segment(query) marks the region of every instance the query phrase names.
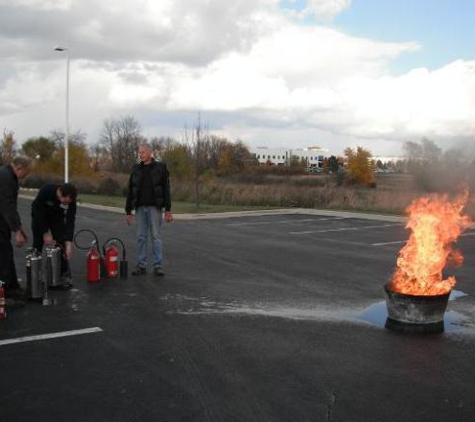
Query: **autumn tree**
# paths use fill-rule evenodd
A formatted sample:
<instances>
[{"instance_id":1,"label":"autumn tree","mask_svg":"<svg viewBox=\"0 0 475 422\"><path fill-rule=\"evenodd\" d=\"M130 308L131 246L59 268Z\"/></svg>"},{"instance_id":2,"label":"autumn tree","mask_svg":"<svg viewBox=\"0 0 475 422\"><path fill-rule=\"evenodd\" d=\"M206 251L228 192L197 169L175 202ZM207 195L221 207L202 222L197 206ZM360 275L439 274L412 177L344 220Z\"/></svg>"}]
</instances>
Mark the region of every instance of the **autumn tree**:
<instances>
[{"instance_id":1,"label":"autumn tree","mask_svg":"<svg viewBox=\"0 0 475 422\"><path fill-rule=\"evenodd\" d=\"M204 146L205 154L207 162L207 167L217 172L219 171L219 161L222 155L231 142L225 137L211 134L208 138Z\"/></svg>"},{"instance_id":2,"label":"autumn tree","mask_svg":"<svg viewBox=\"0 0 475 422\"><path fill-rule=\"evenodd\" d=\"M38 164L45 164L51 159L58 148L58 145L54 141L49 138L44 136L41 136L36 138L30 138L24 142L21 149L24 154L33 159L35 159Z\"/></svg>"},{"instance_id":3,"label":"autumn tree","mask_svg":"<svg viewBox=\"0 0 475 422\"><path fill-rule=\"evenodd\" d=\"M92 166L93 162L89 153L88 148L83 141L70 141L68 144L69 168L69 173L72 179L76 176L89 176L93 174L94 170ZM62 174L64 171L64 146L61 146L58 150L55 156L55 160L59 158L59 169Z\"/></svg>"},{"instance_id":4,"label":"autumn tree","mask_svg":"<svg viewBox=\"0 0 475 422\"><path fill-rule=\"evenodd\" d=\"M349 180L358 183L362 184L366 186L374 186L374 174L373 169L371 163L371 153L367 150L362 147L358 146L356 150L349 148L345 149L345 154L348 160L348 164Z\"/></svg>"},{"instance_id":5,"label":"autumn tree","mask_svg":"<svg viewBox=\"0 0 475 422\"><path fill-rule=\"evenodd\" d=\"M168 169L173 176L173 178L180 179L192 179L194 175L194 170L193 161L189 149L186 145L182 144L176 144L170 146L166 149L162 150L160 154L161 161L167 164Z\"/></svg>"},{"instance_id":6,"label":"autumn tree","mask_svg":"<svg viewBox=\"0 0 475 422\"><path fill-rule=\"evenodd\" d=\"M218 173L224 176L232 174L241 173L253 161L252 156L248 148L244 145L242 141L238 141L235 143L227 143L224 148L222 152L218 161Z\"/></svg>"}]
</instances>

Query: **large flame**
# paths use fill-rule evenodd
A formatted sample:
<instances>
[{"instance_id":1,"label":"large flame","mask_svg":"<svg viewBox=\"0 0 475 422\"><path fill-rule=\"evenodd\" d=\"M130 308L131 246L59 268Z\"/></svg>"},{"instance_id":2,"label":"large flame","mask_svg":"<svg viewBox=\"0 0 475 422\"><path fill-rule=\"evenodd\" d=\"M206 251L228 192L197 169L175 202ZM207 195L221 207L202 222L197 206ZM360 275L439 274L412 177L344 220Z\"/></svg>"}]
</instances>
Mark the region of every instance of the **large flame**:
<instances>
[{"instance_id":1,"label":"large flame","mask_svg":"<svg viewBox=\"0 0 475 422\"><path fill-rule=\"evenodd\" d=\"M399 253L396 270L392 277L390 285L391 290L410 295L439 295L448 293L456 283L455 277L451 276L444 280L442 273L448 263L453 266L462 265L463 257L459 251L453 248L453 244L464 230L471 226L471 220L469 216L461 214L468 198L468 188L462 193L451 202L447 195L433 195L414 200L407 208L408 220L406 227L411 230L410 238Z\"/></svg>"}]
</instances>

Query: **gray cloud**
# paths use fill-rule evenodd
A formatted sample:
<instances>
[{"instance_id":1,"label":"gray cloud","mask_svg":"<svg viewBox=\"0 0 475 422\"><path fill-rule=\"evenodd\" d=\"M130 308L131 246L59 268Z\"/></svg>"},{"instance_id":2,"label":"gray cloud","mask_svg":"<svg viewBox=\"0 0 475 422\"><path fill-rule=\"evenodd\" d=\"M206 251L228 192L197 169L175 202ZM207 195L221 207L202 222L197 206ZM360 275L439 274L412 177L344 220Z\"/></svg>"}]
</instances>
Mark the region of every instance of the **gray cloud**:
<instances>
[{"instance_id":1,"label":"gray cloud","mask_svg":"<svg viewBox=\"0 0 475 422\"><path fill-rule=\"evenodd\" d=\"M52 50L56 45L69 46L71 55L71 129L88 132L88 142L95 142L103 121L107 118L130 114L142 123L147 136L179 136L185 124L192 125L199 110L212 130L232 139L240 138L255 145L263 145L300 147L315 144L336 148L361 145L380 153L386 148L393 153L405 140L417 140L426 136L448 146L451 139L473 139L474 62L457 61L435 70L419 69L393 77L387 69L391 61L421 47L417 42L390 42L354 37L324 26L306 25L278 8L279 0L207 0L0 0L0 111L4 124L24 140L62 126L64 111L65 55ZM308 3L307 12L334 15L349 6L350 0L315 0Z\"/></svg>"},{"instance_id":2,"label":"gray cloud","mask_svg":"<svg viewBox=\"0 0 475 422\"><path fill-rule=\"evenodd\" d=\"M17 59L44 60L49 58L52 46L60 44L70 47L75 58L99 61L133 61L138 60L151 61L182 62L191 65L204 65L226 52L234 50L243 51L247 49L259 33L261 24L258 17L264 2L249 0L229 3L218 0L204 2L195 0L170 2L164 1L155 3L165 5L162 16L159 9L153 7L153 2L124 0L118 0L114 2L89 0L74 1L69 8L52 9L48 10L32 8L31 4L8 2L2 2L2 12L0 16L0 55L5 59Z\"/></svg>"}]
</instances>

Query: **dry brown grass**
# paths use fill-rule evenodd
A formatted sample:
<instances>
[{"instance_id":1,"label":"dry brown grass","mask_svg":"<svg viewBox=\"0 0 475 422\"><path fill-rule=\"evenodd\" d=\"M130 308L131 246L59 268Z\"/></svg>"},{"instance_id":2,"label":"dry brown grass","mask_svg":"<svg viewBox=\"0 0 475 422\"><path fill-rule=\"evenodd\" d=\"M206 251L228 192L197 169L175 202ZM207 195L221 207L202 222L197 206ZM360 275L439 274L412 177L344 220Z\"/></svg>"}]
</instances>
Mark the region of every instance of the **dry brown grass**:
<instances>
[{"instance_id":1,"label":"dry brown grass","mask_svg":"<svg viewBox=\"0 0 475 422\"><path fill-rule=\"evenodd\" d=\"M376 175L376 188L361 187L357 185L339 185L337 176L325 174L299 175L249 174L234 176L226 179L220 178L206 178L200 184L200 204L243 206L279 207L295 207L342 210L350 210L379 213L403 214L406 207L416 198L433 192L453 194L460 192L460 181L464 180L471 190L475 190L475 172L465 171L464 175L457 175L455 171L443 172L438 169L426 170L422 173L417 174L380 173ZM94 178L76 178L74 182L82 194L95 193L118 195L125 195L128 175L104 173ZM195 191L196 187L194 181L180 181L171 174L172 201L196 202ZM465 211L475 219L475 199L471 195Z\"/></svg>"},{"instance_id":2,"label":"dry brown grass","mask_svg":"<svg viewBox=\"0 0 475 422\"><path fill-rule=\"evenodd\" d=\"M257 182L248 180L244 182L225 180L216 180L208 181L200 187L201 202L213 204L248 205L256 205L272 207L294 207L356 210L395 213L401 213L404 209L415 196L406 189L398 190L397 188L402 179L398 181L388 180L387 186L370 189L370 188L346 187L337 186L335 178L327 175L318 175L314 176L299 176L271 178L267 178ZM172 180L173 200L184 201L193 200L196 186L192 183ZM403 183L408 183L406 178Z\"/></svg>"},{"instance_id":3,"label":"dry brown grass","mask_svg":"<svg viewBox=\"0 0 475 422\"><path fill-rule=\"evenodd\" d=\"M338 186L336 178L330 175L291 176L285 177L267 177L254 180L248 176L244 181L216 179L207 181L200 189L201 202L212 204L247 205L273 207L295 207L361 211L378 213L403 214L406 207L416 198L436 191L427 189L420 185L417 178L410 174L378 174L376 180L377 188L369 188L354 186ZM195 185L189 182L172 181L173 199L180 201L194 201ZM471 216L475 216L475 203L472 197L466 209ZM455 188L446 192L453 195L458 190ZM439 189L439 193L444 191Z\"/></svg>"}]
</instances>

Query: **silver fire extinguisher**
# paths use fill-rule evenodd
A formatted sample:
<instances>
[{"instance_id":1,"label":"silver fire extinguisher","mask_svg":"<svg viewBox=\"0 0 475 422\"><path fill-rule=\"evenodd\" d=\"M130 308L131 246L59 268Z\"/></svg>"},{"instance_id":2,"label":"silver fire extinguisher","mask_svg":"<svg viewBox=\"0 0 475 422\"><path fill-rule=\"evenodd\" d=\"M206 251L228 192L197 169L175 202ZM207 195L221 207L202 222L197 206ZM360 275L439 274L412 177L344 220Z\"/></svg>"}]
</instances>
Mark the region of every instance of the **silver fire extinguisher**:
<instances>
[{"instance_id":1,"label":"silver fire extinguisher","mask_svg":"<svg viewBox=\"0 0 475 422\"><path fill-rule=\"evenodd\" d=\"M62 249L58 246L54 244L45 246L44 251L45 260L44 264L44 272L46 276L46 280L45 281L49 287L56 287L61 285L61 259Z\"/></svg>"},{"instance_id":2,"label":"silver fire extinguisher","mask_svg":"<svg viewBox=\"0 0 475 422\"><path fill-rule=\"evenodd\" d=\"M42 265L42 258L41 254L37 253L36 249L31 248L27 251L26 260L26 267L27 289L27 295L28 299L34 300L38 300L42 298L44 293L43 288Z\"/></svg>"}]
</instances>

